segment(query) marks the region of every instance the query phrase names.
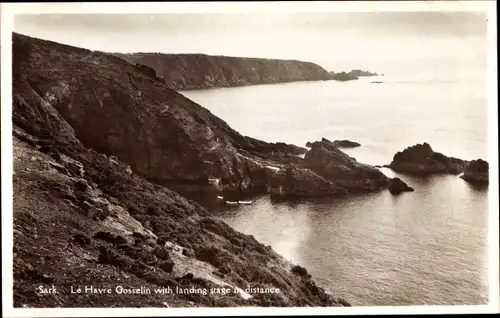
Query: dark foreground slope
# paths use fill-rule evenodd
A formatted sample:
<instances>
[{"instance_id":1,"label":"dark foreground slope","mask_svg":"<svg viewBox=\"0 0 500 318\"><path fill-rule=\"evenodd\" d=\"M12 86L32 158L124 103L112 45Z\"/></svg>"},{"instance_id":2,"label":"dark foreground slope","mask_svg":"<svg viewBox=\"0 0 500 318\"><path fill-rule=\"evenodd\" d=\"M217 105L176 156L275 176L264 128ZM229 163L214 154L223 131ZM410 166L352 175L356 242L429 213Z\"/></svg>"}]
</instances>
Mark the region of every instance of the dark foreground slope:
<instances>
[{"instance_id":1,"label":"dark foreground slope","mask_svg":"<svg viewBox=\"0 0 500 318\"><path fill-rule=\"evenodd\" d=\"M162 78L169 87L180 90L195 89L215 87L230 87L250 85L281 83L299 81L314 81L330 79L328 72L321 67L313 63L293 60L287 60L215 56L200 54L178 54L144 53L125 54L115 53L114 54L133 64L141 64L153 68L157 75Z\"/></svg>"},{"instance_id":2,"label":"dark foreground slope","mask_svg":"<svg viewBox=\"0 0 500 318\"><path fill-rule=\"evenodd\" d=\"M222 222L210 217L204 208L163 187L152 184L134 174L129 174L126 165L70 141L37 138L15 127L14 150L14 283L14 306L19 307L71 307L256 306L337 306L341 304L316 285L310 276L293 273L294 267L271 249L257 242L253 237L237 232ZM75 289L84 287L111 288L111 294L99 295L87 293L79 295L71 294L71 288ZM279 288L279 292L262 294L253 292L245 293L246 288ZM127 289L150 289L150 294L123 294L120 287ZM225 287L233 291L230 295L210 294L211 289ZM176 288L206 290L207 294L196 292L189 294L175 293ZM39 294L40 286L47 288L55 286L58 292L53 294ZM153 290L162 287L175 291L167 295L157 295Z\"/></svg>"},{"instance_id":3,"label":"dark foreground slope","mask_svg":"<svg viewBox=\"0 0 500 318\"><path fill-rule=\"evenodd\" d=\"M196 169L201 160L229 160L228 167L240 167L234 161L236 148L248 155L276 146L240 136L208 112L122 60L107 55L13 34L13 121L14 177L14 306L19 307L122 307L159 306L340 306L344 302L336 300L319 288L303 268L294 267L271 249L257 242L253 237L237 232L222 222L211 218L205 209L163 186L149 182L143 177L162 179L188 178L193 175L182 163L189 162ZM176 288L197 288L202 291L225 286L236 292L228 295L195 293L175 293ZM70 294L71 288L85 287L112 288L109 294ZM248 287L279 288L277 293L244 293ZM152 294L122 294L119 286L126 289L142 288ZM204 151L213 146L216 156L204 157L194 144L201 144ZM155 295L154 288L169 287L175 292L165 295ZM56 286L57 293L41 294L39 287L51 287ZM210 144L212 138L219 138L219 144ZM290 148L280 143L277 147ZM125 158L132 166L124 164Z\"/></svg>"}]
</instances>

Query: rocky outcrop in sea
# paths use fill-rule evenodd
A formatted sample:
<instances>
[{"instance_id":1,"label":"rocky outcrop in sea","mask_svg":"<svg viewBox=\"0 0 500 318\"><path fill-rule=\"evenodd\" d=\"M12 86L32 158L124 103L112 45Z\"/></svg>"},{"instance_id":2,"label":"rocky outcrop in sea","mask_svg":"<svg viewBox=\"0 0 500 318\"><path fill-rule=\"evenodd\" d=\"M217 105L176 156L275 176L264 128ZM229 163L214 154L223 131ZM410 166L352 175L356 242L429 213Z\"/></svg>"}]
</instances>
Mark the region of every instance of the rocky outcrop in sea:
<instances>
[{"instance_id":1,"label":"rocky outcrop in sea","mask_svg":"<svg viewBox=\"0 0 500 318\"><path fill-rule=\"evenodd\" d=\"M475 184L487 184L489 181L489 166L488 162L482 159L477 159L469 162L461 178L470 183Z\"/></svg>"},{"instance_id":2,"label":"rocky outcrop in sea","mask_svg":"<svg viewBox=\"0 0 500 318\"><path fill-rule=\"evenodd\" d=\"M391 169L396 172L422 176L426 176L434 174L450 174L457 175L461 174L459 177L472 184L479 185L487 185L489 181L489 167L488 162L482 159L471 160L469 161L447 156L441 153L434 151L429 144L424 142L423 144L417 144L407 148L400 152L396 153L391 164L383 166ZM395 183L392 187L399 188L398 183Z\"/></svg>"},{"instance_id":3,"label":"rocky outcrop in sea","mask_svg":"<svg viewBox=\"0 0 500 318\"><path fill-rule=\"evenodd\" d=\"M361 146L361 144L360 143L348 140L334 140L333 143L336 147L341 148L353 148Z\"/></svg>"},{"instance_id":4,"label":"rocky outcrop in sea","mask_svg":"<svg viewBox=\"0 0 500 318\"><path fill-rule=\"evenodd\" d=\"M423 144L418 144L407 148L395 154L391 163L385 166L396 172L423 175L439 173L458 174L463 173L468 164L468 161L446 156L441 153L434 151L429 144L424 142Z\"/></svg>"}]
</instances>

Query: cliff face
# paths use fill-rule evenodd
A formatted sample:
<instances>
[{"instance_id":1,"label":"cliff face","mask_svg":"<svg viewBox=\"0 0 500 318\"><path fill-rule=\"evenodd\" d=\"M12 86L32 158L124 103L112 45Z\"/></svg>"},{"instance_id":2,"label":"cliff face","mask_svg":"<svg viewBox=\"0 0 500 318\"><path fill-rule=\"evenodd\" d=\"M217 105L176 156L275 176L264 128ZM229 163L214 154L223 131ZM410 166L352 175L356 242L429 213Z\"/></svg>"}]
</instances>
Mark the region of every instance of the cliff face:
<instances>
[{"instance_id":1,"label":"cliff face","mask_svg":"<svg viewBox=\"0 0 500 318\"><path fill-rule=\"evenodd\" d=\"M244 156L264 155L275 149L301 152L301 148L283 144L271 144L241 136L206 110L173 91L155 78L120 59L107 55L14 34L13 39L13 63L14 235L14 307L97 307L260 306L339 306L346 302L336 300L316 285L307 271L299 271L270 248L258 243L253 237L237 232L222 222L211 218L204 208L161 185L149 182L144 176L152 180L194 181L219 169L222 175L240 182L262 168ZM233 292L228 295L207 293L133 294L119 294L118 285L127 288L194 288L209 291L215 288L228 288ZM70 286L79 284L112 289L110 294L87 294L76 297L70 293ZM40 296L39 285L56 286L59 292ZM280 288L278 293L255 293L246 288Z\"/></svg>"},{"instance_id":2,"label":"cliff face","mask_svg":"<svg viewBox=\"0 0 500 318\"><path fill-rule=\"evenodd\" d=\"M308 81L329 80L329 75L327 71L314 63L291 60L248 58L220 56L213 56L201 54L176 54L142 53L127 54L113 53L115 55L133 64L140 64L145 65L155 70L158 77L162 78L169 88L178 90L197 89L215 87L227 87L251 85L281 83L299 81Z\"/></svg>"},{"instance_id":3,"label":"cliff face","mask_svg":"<svg viewBox=\"0 0 500 318\"><path fill-rule=\"evenodd\" d=\"M402 151L396 153L393 158L392 162L385 166L397 172L422 176L445 173L457 175L463 173L460 178L474 185L481 186L487 186L489 181L489 166L488 162L482 159L471 160L469 161L447 156L441 153L434 151L429 144L424 142L423 144L418 144L408 147ZM398 183L394 184L399 187ZM391 190L391 186L388 188Z\"/></svg>"}]
</instances>

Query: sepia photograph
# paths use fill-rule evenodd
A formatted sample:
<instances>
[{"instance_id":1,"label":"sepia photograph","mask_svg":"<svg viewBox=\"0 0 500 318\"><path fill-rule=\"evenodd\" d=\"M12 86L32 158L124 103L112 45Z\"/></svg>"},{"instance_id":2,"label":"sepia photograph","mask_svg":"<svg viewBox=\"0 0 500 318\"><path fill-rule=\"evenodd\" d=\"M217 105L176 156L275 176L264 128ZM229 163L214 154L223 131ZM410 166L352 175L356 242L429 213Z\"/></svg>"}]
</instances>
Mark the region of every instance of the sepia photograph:
<instances>
[{"instance_id":1,"label":"sepia photograph","mask_svg":"<svg viewBox=\"0 0 500 318\"><path fill-rule=\"evenodd\" d=\"M359 314L369 309L383 314L417 307L427 312L498 312L498 127L496 85L496 15L493 1L372 3L374 2L333 2L217 3L97 4L2 4L2 273L3 305L11 316L45 316L64 309L63 315L204 315L237 307L236 315L252 313L326 313Z\"/></svg>"}]
</instances>

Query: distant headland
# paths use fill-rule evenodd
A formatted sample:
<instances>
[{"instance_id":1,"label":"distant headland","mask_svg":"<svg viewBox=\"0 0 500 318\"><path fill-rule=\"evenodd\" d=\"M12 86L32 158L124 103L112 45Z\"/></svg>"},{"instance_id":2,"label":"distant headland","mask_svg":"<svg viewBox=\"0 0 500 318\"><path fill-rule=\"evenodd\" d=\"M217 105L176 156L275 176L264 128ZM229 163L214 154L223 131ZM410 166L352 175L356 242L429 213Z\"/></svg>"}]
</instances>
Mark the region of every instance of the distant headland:
<instances>
[{"instance_id":1,"label":"distant headland","mask_svg":"<svg viewBox=\"0 0 500 318\"><path fill-rule=\"evenodd\" d=\"M133 53L129 54L117 53L111 54L131 63L137 65L163 80L170 88L178 90L188 90L221 87L234 87L267 84L272 84L303 81L317 81L328 80L345 81L354 80L364 76L378 76L378 74L356 69L346 72L337 73L333 71L329 72L322 67L314 63L296 60L253 58L208 55L204 54L175 54L153 53Z\"/></svg>"},{"instance_id":2,"label":"distant headland","mask_svg":"<svg viewBox=\"0 0 500 318\"><path fill-rule=\"evenodd\" d=\"M380 75L376 73L372 73L368 71L365 71L357 69L354 69L349 72L341 72L335 73L337 72L331 71L329 73L331 80L344 81L356 80L360 77L381 76L385 76L382 74Z\"/></svg>"}]
</instances>

